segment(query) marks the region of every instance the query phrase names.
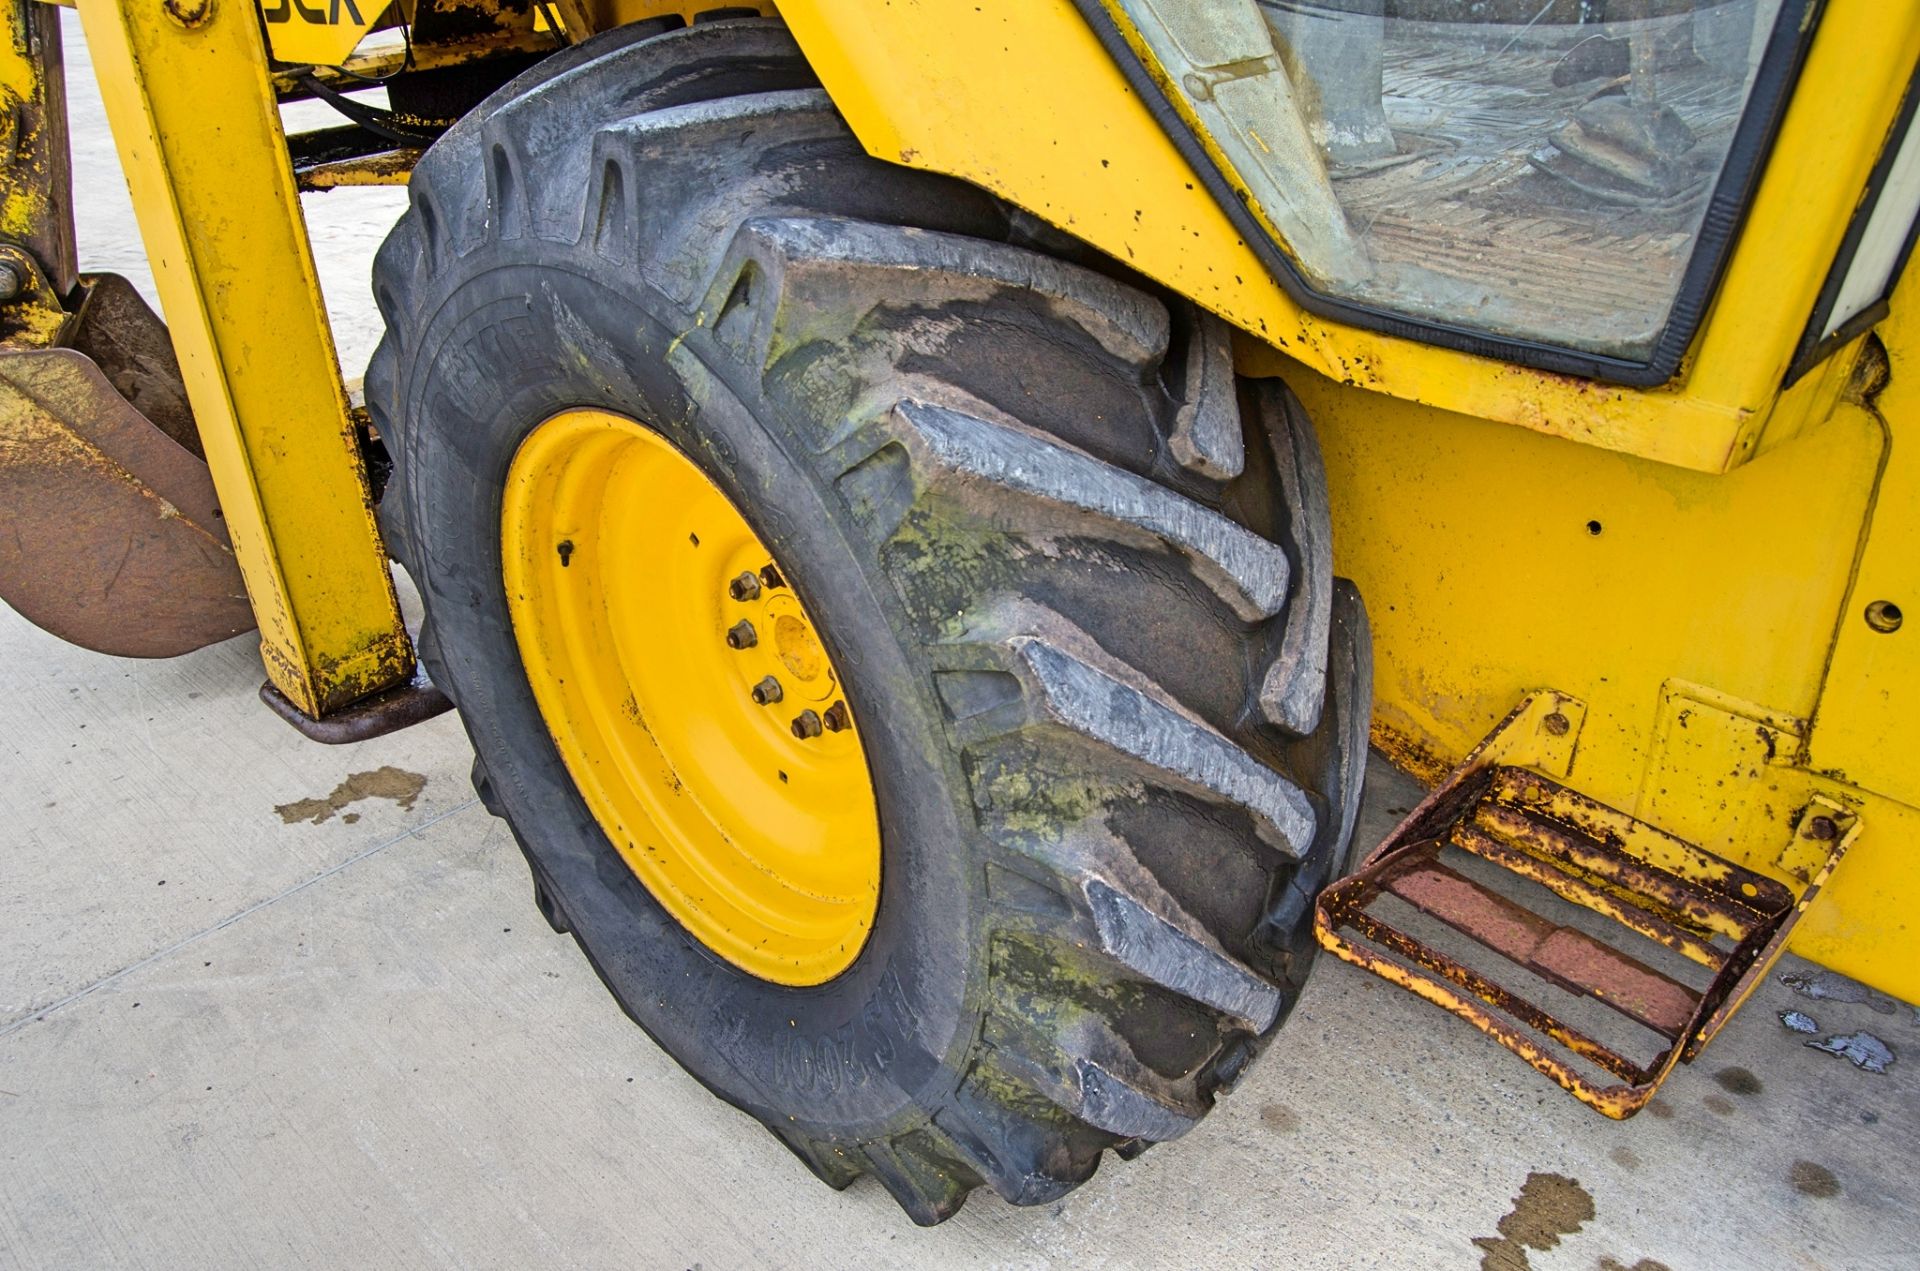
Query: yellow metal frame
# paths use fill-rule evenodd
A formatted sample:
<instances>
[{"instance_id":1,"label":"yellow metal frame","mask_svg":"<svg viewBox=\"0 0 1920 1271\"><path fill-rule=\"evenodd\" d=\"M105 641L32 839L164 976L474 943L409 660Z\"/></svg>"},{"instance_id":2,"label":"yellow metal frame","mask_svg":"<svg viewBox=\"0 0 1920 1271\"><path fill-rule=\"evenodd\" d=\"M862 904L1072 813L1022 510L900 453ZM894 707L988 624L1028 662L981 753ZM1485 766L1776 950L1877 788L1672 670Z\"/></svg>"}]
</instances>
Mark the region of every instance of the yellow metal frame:
<instances>
[{"instance_id":1,"label":"yellow metal frame","mask_svg":"<svg viewBox=\"0 0 1920 1271\"><path fill-rule=\"evenodd\" d=\"M521 444L510 467L501 512L502 560L508 605L527 678L566 767L609 840L662 906L711 951L764 980L799 986L824 983L853 964L871 931L880 888L880 833L872 783L844 687L789 579L722 490L659 434L629 418L598 410L573 410L544 421Z\"/></svg>"},{"instance_id":2,"label":"yellow metal frame","mask_svg":"<svg viewBox=\"0 0 1920 1271\"><path fill-rule=\"evenodd\" d=\"M24 248L58 295L64 296L76 282L75 240L71 213L68 145L64 117L64 72L59 43L59 15L52 7L16 4L0 21L0 105L6 112L9 130L7 162L0 176L0 240ZM43 343L52 343L58 331L33 332Z\"/></svg>"},{"instance_id":3,"label":"yellow metal frame","mask_svg":"<svg viewBox=\"0 0 1920 1271\"><path fill-rule=\"evenodd\" d=\"M414 662L382 548L267 69L258 16L251 5L201 0L82 0L79 11L221 507L257 618L268 677L299 709L318 717L408 678Z\"/></svg>"}]
</instances>

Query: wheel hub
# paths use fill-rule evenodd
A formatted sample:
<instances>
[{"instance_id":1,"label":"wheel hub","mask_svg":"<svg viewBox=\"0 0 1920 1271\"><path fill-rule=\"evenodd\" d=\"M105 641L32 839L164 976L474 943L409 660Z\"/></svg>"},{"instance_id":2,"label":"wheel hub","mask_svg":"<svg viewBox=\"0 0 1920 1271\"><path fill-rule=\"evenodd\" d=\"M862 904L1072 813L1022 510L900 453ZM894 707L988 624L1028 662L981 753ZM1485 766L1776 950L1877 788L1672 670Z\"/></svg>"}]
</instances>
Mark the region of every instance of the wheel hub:
<instances>
[{"instance_id":1,"label":"wheel hub","mask_svg":"<svg viewBox=\"0 0 1920 1271\"><path fill-rule=\"evenodd\" d=\"M780 565L720 488L664 438L630 418L598 410L574 410L547 419L522 443L510 467L502 510L503 571L515 636L539 709L569 772L611 843L663 907L714 953L758 977L792 986L823 983L854 962L871 928L879 891L879 832L871 779L850 707L823 640Z\"/></svg>"}]
</instances>

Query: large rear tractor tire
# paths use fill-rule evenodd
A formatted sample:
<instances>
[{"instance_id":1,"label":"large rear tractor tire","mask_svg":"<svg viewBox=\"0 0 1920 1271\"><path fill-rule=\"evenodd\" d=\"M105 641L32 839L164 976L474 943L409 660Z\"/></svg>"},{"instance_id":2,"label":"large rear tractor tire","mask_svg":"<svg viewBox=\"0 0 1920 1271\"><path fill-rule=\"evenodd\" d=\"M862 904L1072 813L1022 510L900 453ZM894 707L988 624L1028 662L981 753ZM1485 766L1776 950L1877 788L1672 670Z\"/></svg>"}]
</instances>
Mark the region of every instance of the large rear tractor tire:
<instances>
[{"instance_id":1,"label":"large rear tractor tire","mask_svg":"<svg viewBox=\"0 0 1920 1271\"><path fill-rule=\"evenodd\" d=\"M973 188L867 157L778 23L627 27L550 59L498 92L431 148L412 177L411 208L379 255L374 285L389 328L368 373L368 403L396 461L382 517L426 604L421 653L471 733L481 797L514 828L548 921L573 935L624 1010L701 1082L762 1122L830 1186L873 1174L918 1223L943 1220L983 1183L1013 1203L1047 1202L1089 1178L1102 1155L1182 1136L1241 1075L1295 1001L1312 954L1311 899L1345 858L1364 764L1368 695L1365 613L1351 587L1332 578L1323 474L1310 426L1284 386L1234 378L1226 327Z\"/></svg>"}]
</instances>

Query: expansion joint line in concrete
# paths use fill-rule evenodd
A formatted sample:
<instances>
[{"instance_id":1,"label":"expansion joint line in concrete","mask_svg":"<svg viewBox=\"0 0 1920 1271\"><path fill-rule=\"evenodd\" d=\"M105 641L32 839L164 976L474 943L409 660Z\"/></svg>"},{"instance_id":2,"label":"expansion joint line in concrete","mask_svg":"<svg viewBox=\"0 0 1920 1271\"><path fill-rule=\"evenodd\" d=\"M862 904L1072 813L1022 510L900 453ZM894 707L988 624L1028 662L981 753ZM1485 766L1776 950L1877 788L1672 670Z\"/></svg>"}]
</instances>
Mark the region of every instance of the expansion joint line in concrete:
<instances>
[{"instance_id":1,"label":"expansion joint line in concrete","mask_svg":"<svg viewBox=\"0 0 1920 1271\"><path fill-rule=\"evenodd\" d=\"M265 899L256 902L159 950L105 975L82 988L49 1004L31 1009L20 1018L0 1027L0 1040L84 999L93 993L239 922L251 915L285 900L430 828L441 821L478 804L477 798L470 798L427 819Z\"/></svg>"}]
</instances>

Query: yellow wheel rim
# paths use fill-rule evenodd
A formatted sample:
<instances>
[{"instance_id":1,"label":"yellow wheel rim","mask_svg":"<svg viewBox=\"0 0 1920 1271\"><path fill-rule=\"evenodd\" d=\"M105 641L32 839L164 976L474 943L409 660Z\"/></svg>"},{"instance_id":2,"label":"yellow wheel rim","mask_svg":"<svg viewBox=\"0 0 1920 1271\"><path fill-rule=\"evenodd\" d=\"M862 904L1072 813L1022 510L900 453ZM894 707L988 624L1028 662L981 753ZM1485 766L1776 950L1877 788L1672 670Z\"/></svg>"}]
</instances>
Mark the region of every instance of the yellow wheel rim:
<instances>
[{"instance_id":1,"label":"yellow wheel rim","mask_svg":"<svg viewBox=\"0 0 1920 1271\"><path fill-rule=\"evenodd\" d=\"M630 419L598 410L573 410L543 422L519 447L509 471L502 511L503 569L513 629L539 709L572 778L610 841L660 904L709 950L753 975L788 986L825 983L855 961L871 928L879 893L880 837L870 774L839 675L785 574L726 495L666 439Z\"/></svg>"}]
</instances>

